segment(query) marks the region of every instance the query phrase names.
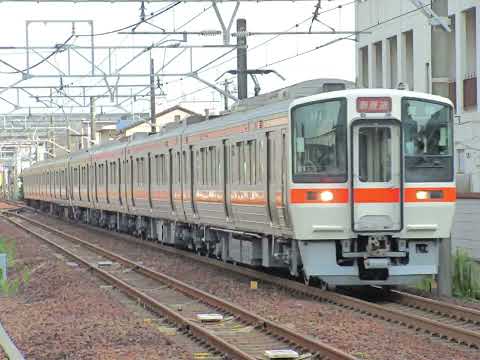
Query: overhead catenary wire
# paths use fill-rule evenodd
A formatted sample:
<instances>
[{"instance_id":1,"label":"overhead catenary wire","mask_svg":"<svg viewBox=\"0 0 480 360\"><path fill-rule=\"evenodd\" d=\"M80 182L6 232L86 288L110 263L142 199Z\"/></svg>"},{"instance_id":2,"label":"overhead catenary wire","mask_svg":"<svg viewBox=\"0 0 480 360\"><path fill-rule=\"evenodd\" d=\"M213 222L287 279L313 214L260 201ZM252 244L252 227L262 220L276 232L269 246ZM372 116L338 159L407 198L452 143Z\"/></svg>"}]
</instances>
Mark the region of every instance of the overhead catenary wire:
<instances>
[{"instance_id":1,"label":"overhead catenary wire","mask_svg":"<svg viewBox=\"0 0 480 360\"><path fill-rule=\"evenodd\" d=\"M100 33L90 34L71 34L67 40L63 43L59 45L55 45L56 49L39 62L23 70L19 70L8 72L0 72L0 74L12 74L23 73L28 71L42 64L50 59L51 57L64 50L65 45L73 38L84 37L91 37L108 35L116 33L130 28L137 27L143 23L148 23L148 21L168 11L181 3L181 1L178 1L165 7L152 14L152 15L137 22L121 28ZM2 60L1 62L10 67L14 67L7 63Z\"/></svg>"},{"instance_id":2,"label":"overhead catenary wire","mask_svg":"<svg viewBox=\"0 0 480 360\"><path fill-rule=\"evenodd\" d=\"M145 23L154 18L172 9L183 2L179 1L177 1L176 3L170 4L147 17L133 24L116 29L103 32L99 33L89 34L78 34L74 36L79 37L81 37L102 36L114 34L128 29L131 28L135 28L139 26L140 24Z\"/></svg>"},{"instance_id":3,"label":"overhead catenary wire","mask_svg":"<svg viewBox=\"0 0 480 360\"><path fill-rule=\"evenodd\" d=\"M351 34L353 35L344 36L316 46L315 47L294 55L289 56L281 59L276 60L273 62L263 65L260 69L294 59L295 58L314 52L318 50L334 44L340 41L352 38L355 34ZM393 17L387 19L381 22L376 23L376 24L365 28L359 31L367 31L395 20L404 16L407 16L420 10L431 5L427 4L422 7L411 10ZM178 97L170 101L174 101L180 99L185 96L194 94L203 91L209 87L203 87L197 89L194 91L185 95ZM207 69L202 71L204 72L209 70L213 68L209 68ZM303 21L305 22L311 19L309 16L308 20ZM218 67L222 64L217 64Z\"/></svg>"},{"instance_id":4,"label":"overhead catenary wire","mask_svg":"<svg viewBox=\"0 0 480 360\"><path fill-rule=\"evenodd\" d=\"M24 73L29 71L46 62L52 57L58 53L64 51L64 48L68 43L74 36L72 33L62 44L56 45L56 49L40 61L31 66L27 68L22 70L18 70L10 72L0 72L0 73L5 74L13 74ZM13 67L13 66L7 63L8 66ZM2 63L6 63L2 60L1 61Z\"/></svg>"},{"instance_id":5,"label":"overhead catenary wire","mask_svg":"<svg viewBox=\"0 0 480 360\"><path fill-rule=\"evenodd\" d=\"M323 44L321 44L315 47L295 55L289 56L264 65L265 66L259 67L262 68L278 64L310 53L315 51L343 40L351 39L355 34L346 36L335 39ZM420 10L426 7L430 6L430 3L419 8L414 9L396 16L390 18L371 26L365 28L359 31L362 32L367 31L379 26L380 26L397 19L411 14Z\"/></svg>"}]
</instances>

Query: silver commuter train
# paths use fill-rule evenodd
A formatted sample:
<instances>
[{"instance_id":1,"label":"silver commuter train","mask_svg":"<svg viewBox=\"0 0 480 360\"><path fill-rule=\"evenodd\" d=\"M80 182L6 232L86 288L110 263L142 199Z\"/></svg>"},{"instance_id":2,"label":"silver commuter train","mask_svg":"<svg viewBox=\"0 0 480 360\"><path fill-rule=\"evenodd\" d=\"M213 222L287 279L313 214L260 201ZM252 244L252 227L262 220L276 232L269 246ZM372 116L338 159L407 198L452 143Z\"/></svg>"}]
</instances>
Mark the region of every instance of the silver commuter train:
<instances>
[{"instance_id":1,"label":"silver commuter train","mask_svg":"<svg viewBox=\"0 0 480 360\"><path fill-rule=\"evenodd\" d=\"M450 236L456 198L453 163L453 106L448 99L427 94L387 89L354 89L351 82L325 79L305 82L285 89L240 102L233 112L211 119L189 119L166 126L160 133L111 143L76 152L65 158L39 162L23 173L25 198L33 204L55 213L118 231L127 232L165 243L189 248L202 254L248 265L288 269L293 276L303 275L306 281L315 278L329 285L393 285L413 283L438 273L440 241Z\"/></svg>"}]
</instances>

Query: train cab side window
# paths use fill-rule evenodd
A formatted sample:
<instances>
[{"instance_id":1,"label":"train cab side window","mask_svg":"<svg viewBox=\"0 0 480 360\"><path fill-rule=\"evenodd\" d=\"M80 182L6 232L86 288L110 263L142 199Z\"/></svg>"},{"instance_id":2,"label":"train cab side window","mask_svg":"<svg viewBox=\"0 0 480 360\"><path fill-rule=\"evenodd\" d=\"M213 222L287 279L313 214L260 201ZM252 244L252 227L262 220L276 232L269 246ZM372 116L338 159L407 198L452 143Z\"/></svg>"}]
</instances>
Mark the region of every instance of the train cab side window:
<instances>
[{"instance_id":1,"label":"train cab side window","mask_svg":"<svg viewBox=\"0 0 480 360\"><path fill-rule=\"evenodd\" d=\"M404 98L402 101L402 119L405 165L405 176L406 182L441 182L452 181L454 177L453 144L453 110L451 106L447 104L436 102L416 99Z\"/></svg>"},{"instance_id":2,"label":"train cab side window","mask_svg":"<svg viewBox=\"0 0 480 360\"><path fill-rule=\"evenodd\" d=\"M292 122L292 153L293 181L297 183L342 183L347 181L347 104L345 99L335 99L326 101L303 104L294 107L291 114Z\"/></svg>"}]
</instances>

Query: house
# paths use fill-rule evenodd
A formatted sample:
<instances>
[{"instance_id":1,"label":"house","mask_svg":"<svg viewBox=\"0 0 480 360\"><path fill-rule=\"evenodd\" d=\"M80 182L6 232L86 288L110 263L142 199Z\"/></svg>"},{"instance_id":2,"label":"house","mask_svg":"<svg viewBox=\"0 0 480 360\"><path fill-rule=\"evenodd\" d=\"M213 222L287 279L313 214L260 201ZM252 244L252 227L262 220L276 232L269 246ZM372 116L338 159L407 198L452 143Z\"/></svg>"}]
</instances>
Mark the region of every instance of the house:
<instances>
[{"instance_id":1,"label":"house","mask_svg":"<svg viewBox=\"0 0 480 360\"><path fill-rule=\"evenodd\" d=\"M201 116L201 115L186 108L179 105L174 106L166 109L156 114L155 119L155 123L156 131L158 131L167 124L175 121L179 121L191 116ZM151 123L147 120L140 120L122 128L120 131L123 136L130 136L136 133L151 133Z\"/></svg>"}]
</instances>

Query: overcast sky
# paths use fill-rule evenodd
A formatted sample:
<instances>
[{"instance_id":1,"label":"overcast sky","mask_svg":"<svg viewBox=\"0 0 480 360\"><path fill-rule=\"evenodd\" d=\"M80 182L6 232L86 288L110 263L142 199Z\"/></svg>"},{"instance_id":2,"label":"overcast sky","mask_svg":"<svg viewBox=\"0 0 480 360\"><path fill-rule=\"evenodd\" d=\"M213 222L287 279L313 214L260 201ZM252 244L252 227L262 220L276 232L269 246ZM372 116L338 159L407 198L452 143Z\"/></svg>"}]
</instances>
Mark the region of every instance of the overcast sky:
<instances>
[{"instance_id":1,"label":"overcast sky","mask_svg":"<svg viewBox=\"0 0 480 360\"><path fill-rule=\"evenodd\" d=\"M297 55L345 35L309 35L305 36L281 36L260 46L272 36L253 36L248 38L248 68L273 68L285 77L285 82L273 75L260 77L263 92L309 79L331 77L353 80L355 76L354 42L349 40L340 41L302 56L276 63L280 60ZM95 34L120 28L139 21L139 3L58 3L8 2L0 2L1 28L0 46L25 46L25 21L30 20L93 20ZM237 18L247 18L248 31L295 31L295 24L299 24L296 31L308 31L316 1L308 2L241 3ZM222 97L212 89L194 92L206 86L196 80L166 77L161 79L165 84L166 98L157 100L159 110L178 103L198 111L205 109L222 109ZM168 31L179 30L193 31L220 30L220 25L209 2L201 3L182 3L161 15L154 18L151 23ZM320 20L337 30L354 30L354 1L338 0L334 1L322 1ZM30 25L29 39L32 46L48 46L64 43L72 33L71 24L34 23ZM147 45L162 40L165 35L122 35L95 36L95 45ZM235 51L207 67L207 71L198 74L212 83L224 72L236 67ZM229 49L197 49L193 51L193 69L197 69ZM26 69L25 50L0 50L0 58L20 69ZM190 71L190 55L187 51L163 70L167 73L184 73ZM149 73L149 52L133 62L121 72L125 73ZM140 50L126 50L113 52L111 65L114 71ZM179 53L180 49L157 50L152 53L157 68ZM133 104L131 100L122 98L124 109L137 112L149 110L148 98L139 99ZM71 73L85 73L89 69L88 65L79 55L71 52ZM186 44L222 44L221 36L202 37L189 35ZM50 62L62 71L67 72L67 51L51 57ZM64 84L84 85L102 83L102 78L84 79L63 79ZM59 79L36 78L20 84L31 85L60 84ZM103 71L108 71L107 51L96 51L97 62ZM57 74L53 66L45 63L32 70L33 74ZM6 86L20 79L19 75L0 74L1 86ZM146 3L147 14L165 8L170 3ZM119 81L123 84L148 84L148 78L124 78ZM233 3L223 3L218 5L227 20L234 7ZM22 92L19 99L22 105L38 106L35 100ZM91 39L87 37L73 37L68 44L87 45ZM0 113L12 112L13 106L0 99ZM17 99L17 93L9 90L0 96L15 103ZM84 23L76 26L76 34L85 34L89 32L88 24ZM111 105L109 97L97 102L105 105L104 111L117 111ZM325 31L329 28L315 21L311 31ZM160 31L153 26L142 24L136 31ZM36 54L30 54L30 66L42 60ZM181 40L182 36L172 35L167 39L173 39L170 43ZM0 64L0 72L12 71L10 67ZM69 95L80 94L79 90L70 89ZM99 88L90 91L91 95L102 93ZM48 91L34 91L38 95L48 95ZM121 89L120 94L130 94L130 89ZM249 92L253 94L253 83L249 80ZM55 97L57 104L62 104L65 100ZM41 55L47 56L51 51L44 50ZM82 51L83 56L89 57L89 51ZM194 18L188 25L181 27L184 23ZM33 108L32 113L42 111Z\"/></svg>"}]
</instances>

